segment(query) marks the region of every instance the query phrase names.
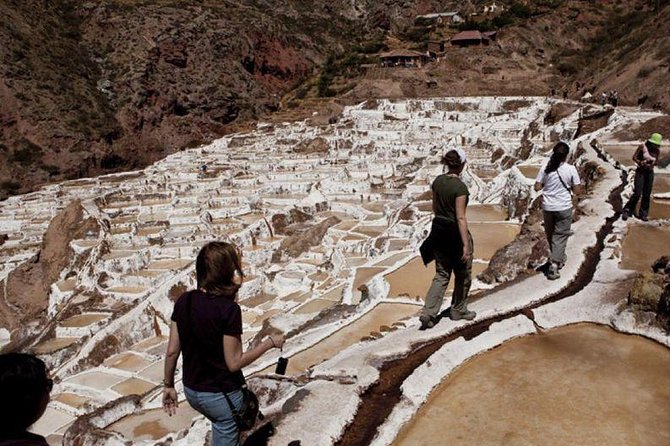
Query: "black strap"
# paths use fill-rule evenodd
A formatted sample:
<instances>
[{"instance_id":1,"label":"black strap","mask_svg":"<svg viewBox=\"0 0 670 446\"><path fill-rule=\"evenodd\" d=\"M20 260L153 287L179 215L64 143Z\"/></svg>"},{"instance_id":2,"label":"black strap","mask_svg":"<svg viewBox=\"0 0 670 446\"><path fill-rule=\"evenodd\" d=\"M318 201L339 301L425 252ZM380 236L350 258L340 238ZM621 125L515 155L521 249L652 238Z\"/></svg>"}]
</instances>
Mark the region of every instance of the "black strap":
<instances>
[{"instance_id":1,"label":"black strap","mask_svg":"<svg viewBox=\"0 0 670 446\"><path fill-rule=\"evenodd\" d=\"M238 416L238 412L237 410L232 403L232 402L226 392L222 392L231 410L234 420L238 426L239 428L238 419L237 421Z\"/></svg>"},{"instance_id":2,"label":"black strap","mask_svg":"<svg viewBox=\"0 0 670 446\"><path fill-rule=\"evenodd\" d=\"M561 183L569 193L572 197L572 192L570 188L566 185L559 173L557 169L556 171L555 171Z\"/></svg>"}]
</instances>

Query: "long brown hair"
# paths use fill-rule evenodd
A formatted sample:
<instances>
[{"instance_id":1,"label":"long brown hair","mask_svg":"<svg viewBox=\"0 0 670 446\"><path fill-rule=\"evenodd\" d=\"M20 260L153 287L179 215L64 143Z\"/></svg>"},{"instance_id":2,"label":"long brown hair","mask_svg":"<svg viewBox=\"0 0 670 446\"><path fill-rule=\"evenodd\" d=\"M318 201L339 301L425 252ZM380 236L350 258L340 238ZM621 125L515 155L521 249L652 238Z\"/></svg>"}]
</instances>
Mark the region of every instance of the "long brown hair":
<instances>
[{"instance_id":1,"label":"long brown hair","mask_svg":"<svg viewBox=\"0 0 670 446\"><path fill-rule=\"evenodd\" d=\"M235 271L239 274L240 278L244 276L241 265L241 259L238 248L234 244L226 242L210 242L201 249L196 259L196 275L198 288L214 295L234 298L241 285L234 281Z\"/></svg>"}]
</instances>

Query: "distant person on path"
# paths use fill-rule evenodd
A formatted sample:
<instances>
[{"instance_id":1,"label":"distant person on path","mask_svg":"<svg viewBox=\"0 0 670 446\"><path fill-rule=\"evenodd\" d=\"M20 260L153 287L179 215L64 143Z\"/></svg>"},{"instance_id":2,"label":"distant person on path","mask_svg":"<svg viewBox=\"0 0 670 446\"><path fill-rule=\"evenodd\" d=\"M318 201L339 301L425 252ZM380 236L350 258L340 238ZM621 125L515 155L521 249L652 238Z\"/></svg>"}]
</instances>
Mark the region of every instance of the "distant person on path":
<instances>
[{"instance_id":1,"label":"distant person on path","mask_svg":"<svg viewBox=\"0 0 670 446\"><path fill-rule=\"evenodd\" d=\"M43 415L49 402L53 383L48 374L45 363L40 359L32 355L19 353L0 354L0 446L49 446L44 437L27 432L27 429Z\"/></svg>"},{"instance_id":2,"label":"distant person on path","mask_svg":"<svg viewBox=\"0 0 670 446\"><path fill-rule=\"evenodd\" d=\"M572 204L572 193L580 195L583 191L577 169L566 162L570 149L567 143L560 142L555 145L550 159L544 168L538 173L534 187L536 191L542 190L543 194L542 202L545 232L550 250L549 266L546 273L548 279L553 280L560 278L559 271L566 262L565 250L568 238L572 234L571 227L573 213Z\"/></svg>"},{"instance_id":3,"label":"distant person on path","mask_svg":"<svg viewBox=\"0 0 670 446\"><path fill-rule=\"evenodd\" d=\"M240 306L236 303L237 293L242 283L241 254L234 244L223 242L210 242L201 249L196 260L196 273L198 289L186 292L176 301L173 312L164 371L163 407L170 416L176 413L177 403L177 393L174 386L174 377L178 356L183 352L183 375L184 391L189 404L212 422L212 446L240 446L239 430L233 418L230 402L238 410L242 403L242 393L240 389L245 382L241 369L250 364L271 348L280 348L284 342L284 335L273 335L244 353L242 349L242 320Z\"/></svg>"},{"instance_id":4,"label":"distant person on path","mask_svg":"<svg viewBox=\"0 0 670 446\"><path fill-rule=\"evenodd\" d=\"M425 265L435 260L436 273L426 296L425 303L420 316L421 329L432 328L436 322L452 272L456 276L450 311L450 319L455 320L465 319L470 320L475 319L476 313L467 309L468 294L471 284L471 273L473 254L473 241L468 229L466 212L469 196L468 188L460 178L466 162L465 152L461 149L447 151L441 162L448 167L448 172L437 177L432 184L434 217L430 234L421 247L421 254Z\"/></svg>"},{"instance_id":5,"label":"distant person on path","mask_svg":"<svg viewBox=\"0 0 670 446\"><path fill-rule=\"evenodd\" d=\"M660 148L662 141L662 135L658 133L654 133L647 141L636 149L632 158L637 167L635 172L634 187L633 193L629 200L624 207L622 214L622 218L624 221L628 219L630 215L635 215L641 220L648 221L651 197L654 179L654 168L660 156ZM635 210L640 197L642 197L639 214L635 214Z\"/></svg>"}]
</instances>

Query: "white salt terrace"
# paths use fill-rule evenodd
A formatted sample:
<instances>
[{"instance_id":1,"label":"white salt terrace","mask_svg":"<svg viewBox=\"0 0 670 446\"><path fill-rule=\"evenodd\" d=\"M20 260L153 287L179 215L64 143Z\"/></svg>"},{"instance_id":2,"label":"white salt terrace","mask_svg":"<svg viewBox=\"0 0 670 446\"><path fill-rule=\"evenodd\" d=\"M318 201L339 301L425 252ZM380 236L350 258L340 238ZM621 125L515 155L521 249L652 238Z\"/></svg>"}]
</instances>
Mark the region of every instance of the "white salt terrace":
<instances>
[{"instance_id":1,"label":"white salt terrace","mask_svg":"<svg viewBox=\"0 0 670 446\"><path fill-rule=\"evenodd\" d=\"M456 328L446 321L430 332L416 332L416 316L434 273L434 266L424 267L417 250L429 227L432 213L431 201L417 201L441 170L438 160L446 147L466 146L470 163L463 177L470 189L469 224L475 243L473 276L484 270L496 250L516 238L522 222L508 219L515 191L528 192L555 134L570 137L577 126L577 113L550 127L542 123L552 100L526 97L527 105L507 113L505 103L520 99L499 97L398 101L379 101L373 110L364 105L346 108L337 124L316 128L303 123L276 125L270 130L261 124L256 132L223 138L205 147L179 152L141 171L62 183L0 202L0 233L10 237L0 248L0 280L38 249L48 221L74 199L81 199L88 214L112 224L97 237L72 241L72 246L94 266L91 270L65 269L52 296L51 314L58 322L54 339L40 339L34 350L57 365L52 372L58 381L48 413L33 429L58 443L74 419L89 413L102 417L97 422L134 444L150 445L170 436L176 446L205 444L201 430L194 427L187 438L177 438L198 416L181 403L177 418L167 418L159 412L162 364L173 301L182 290L194 287L194 259L201 245L215 239L231 240L241 246L247 279L240 292L246 343L266 324L288 332L311 322L310 328L290 338L282 354L290 358L288 374L308 376L310 393L300 410L281 420L273 445L303 436L303 444L331 444L341 433L344 421L352 416L361 391L379 375L369 362L407 353L413 343L438 337ZM603 200L619 177L609 165L608 178L589 202L592 214L581 219L569 248L573 261L566 266L562 280L549 284L536 275L507 291L497 291L472 305L484 318L522 306L567 284L583 259L581 248L590 244L609 207ZM277 264L270 260L286 237L275 234L271 224L274 214L287 214L294 207L314 216L307 226L336 215L342 221L327 230L322 241L294 259L285 255ZM652 234L655 240L666 240L667 226L633 224L619 231L616 243L623 244L622 268L642 268L640 241ZM514 176L490 160L497 148L514 157L525 135L530 135L531 153ZM111 335L124 344L114 355L75 366ZM129 394L142 395L140 412L119 407L101 415L94 411ZM305 155L293 152L297 144L322 137L330 152ZM248 376L270 374L278 352L271 352L246 370ZM381 444L390 444L408 415L390 419ZM332 398L332 392L341 393L349 403L332 411L313 410ZM313 413L322 430L304 433L304 413ZM345 386L318 376L356 376L356 385ZM349 308L344 315L326 323L320 317L337 308ZM617 110L618 122L638 122L642 116ZM426 401L432 387L414 387L417 402ZM447 366L432 367L437 382L451 372ZM60 318L67 305L80 308L79 316ZM473 354L487 349L474 340L469 348ZM668 191L667 176L658 182L662 194ZM604 141L614 128L604 128L598 137ZM474 279L473 291L490 287ZM209 166L205 175L198 173L202 164ZM296 392L294 386L277 405ZM411 217L401 216L404 208L411 210ZM102 303L87 297L102 296ZM476 174L484 171L486 183Z\"/></svg>"}]
</instances>

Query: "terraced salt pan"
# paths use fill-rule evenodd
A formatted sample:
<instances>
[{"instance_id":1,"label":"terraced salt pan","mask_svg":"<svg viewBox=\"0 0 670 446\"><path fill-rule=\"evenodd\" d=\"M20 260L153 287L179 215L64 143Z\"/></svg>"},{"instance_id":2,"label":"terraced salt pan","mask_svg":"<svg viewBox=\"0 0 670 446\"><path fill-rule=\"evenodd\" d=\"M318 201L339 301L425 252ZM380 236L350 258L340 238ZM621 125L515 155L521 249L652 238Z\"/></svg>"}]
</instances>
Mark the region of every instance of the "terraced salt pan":
<instances>
[{"instance_id":1,"label":"terraced salt pan","mask_svg":"<svg viewBox=\"0 0 670 446\"><path fill-rule=\"evenodd\" d=\"M469 204L466 209L466 217L469 222L497 222L507 220L507 212L502 206L495 204Z\"/></svg>"},{"instance_id":2,"label":"terraced salt pan","mask_svg":"<svg viewBox=\"0 0 670 446\"><path fill-rule=\"evenodd\" d=\"M670 219L670 199L664 199L652 198L650 205L649 216L649 220L665 220Z\"/></svg>"},{"instance_id":3,"label":"terraced salt pan","mask_svg":"<svg viewBox=\"0 0 670 446\"><path fill-rule=\"evenodd\" d=\"M139 295L144 293L148 291L148 288L143 286L115 286L106 289L107 292L119 294L132 295Z\"/></svg>"},{"instance_id":4,"label":"terraced salt pan","mask_svg":"<svg viewBox=\"0 0 670 446\"><path fill-rule=\"evenodd\" d=\"M472 235L474 243L474 258L489 261L496 251L514 240L519 233L521 228L520 224L506 223L483 223L473 222L468 224L468 228Z\"/></svg>"},{"instance_id":5,"label":"terraced salt pan","mask_svg":"<svg viewBox=\"0 0 670 446\"><path fill-rule=\"evenodd\" d=\"M73 422L75 418L70 414L60 410L55 409L51 407L47 407L46 411L41 418L30 427L30 432L45 436L56 432L57 431Z\"/></svg>"},{"instance_id":6,"label":"terraced salt pan","mask_svg":"<svg viewBox=\"0 0 670 446\"><path fill-rule=\"evenodd\" d=\"M637 147L637 143L629 143L631 144L615 145L604 145L603 148L613 159L619 162L622 166L629 167L633 167L636 165L632 160L633 155Z\"/></svg>"},{"instance_id":7,"label":"terraced salt pan","mask_svg":"<svg viewBox=\"0 0 670 446\"><path fill-rule=\"evenodd\" d=\"M73 344L79 340L79 338L73 337L67 337L63 338L55 337L36 345L34 349L36 353L40 355L52 353L56 351L60 350Z\"/></svg>"},{"instance_id":8,"label":"terraced salt pan","mask_svg":"<svg viewBox=\"0 0 670 446\"><path fill-rule=\"evenodd\" d=\"M316 298L311 300L300 306L293 311L294 314L308 314L317 313L333 306L337 303L333 301L321 298Z\"/></svg>"},{"instance_id":9,"label":"terraced salt pan","mask_svg":"<svg viewBox=\"0 0 670 446\"><path fill-rule=\"evenodd\" d=\"M111 387L112 390L120 394L125 396L130 395L142 395L156 387L156 384L147 381L139 378L132 377L115 385Z\"/></svg>"},{"instance_id":10,"label":"terraced salt pan","mask_svg":"<svg viewBox=\"0 0 670 446\"><path fill-rule=\"evenodd\" d=\"M131 372L136 372L146 368L152 363L150 361L137 354L130 352L125 352L108 358L103 364L108 367L115 368Z\"/></svg>"},{"instance_id":11,"label":"terraced salt pan","mask_svg":"<svg viewBox=\"0 0 670 446\"><path fill-rule=\"evenodd\" d=\"M670 367L670 350L645 338L620 334L611 329L594 325L581 324L556 329L543 333L509 341L496 349L476 357L458 368L440 385L396 439L393 445L434 445L436 437L446 444L458 445L542 444L550 446L571 444L648 445L670 444L670 376L666 372Z\"/></svg>"},{"instance_id":12,"label":"terraced salt pan","mask_svg":"<svg viewBox=\"0 0 670 446\"><path fill-rule=\"evenodd\" d=\"M368 282L372 277L385 271L387 269L383 267L364 267L356 269L356 274L353 283L353 289L356 290L362 285Z\"/></svg>"},{"instance_id":13,"label":"terraced salt pan","mask_svg":"<svg viewBox=\"0 0 670 446\"><path fill-rule=\"evenodd\" d=\"M670 226L659 227L649 224L630 224L622 246L622 256L621 267L627 269L631 269L639 271L650 271L650 263L663 255L668 255L670 247Z\"/></svg>"},{"instance_id":14,"label":"terraced salt pan","mask_svg":"<svg viewBox=\"0 0 670 446\"><path fill-rule=\"evenodd\" d=\"M142 413L128 416L110 425L108 429L122 434L127 439L137 442L145 440L157 440L171 433L186 429L190 427L194 418L200 416L197 412L190 407L186 401L180 401L176 415L168 417L162 409L155 409L146 411Z\"/></svg>"},{"instance_id":15,"label":"terraced salt pan","mask_svg":"<svg viewBox=\"0 0 670 446\"><path fill-rule=\"evenodd\" d=\"M92 370L69 378L64 382L90 387L99 390L105 390L123 381L126 379L122 376L115 375L97 370Z\"/></svg>"},{"instance_id":16,"label":"terraced salt pan","mask_svg":"<svg viewBox=\"0 0 670 446\"><path fill-rule=\"evenodd\" d=\"M653 189L652 194L665 194L670 193L670 174L664 173L660 173L656 172L654 178Z\"/></svg>"},{"instance_id":17,"label":"terraced salt pan","mask_svg":"<svg viewBox=\"0 0 670 446\"><path fill-rule=\"evenodd\" d=\"M534 180L536 179L539 172L542 166L538 165L518 165L516 166L526 178Z\"/></svg>"},{"instance_id":18,"label":"terraced salt pan","mask_svg":"<svg viewBox=\"0 0 670 446\"><path fill-rule=\"evenodd\" d=\"M336 353L358 342L363 338L374 332L378 333L381 331L390 330L393 324L416 314L420 310L419 306L404 304L380 303L376 307L354 322L331 335L314 346L307 349L290 357L286 374L291 375L299 374L305 371L310 367L319 363L331 357ZM260 373L269 373L275 371L272 366Z\"/></svg>"},{"instance_id":19,"label":"terraced salt pan","mask_svg":"<svg viewBox=\"0 0 670 446\"><path fill-rule=\"evenodd\" d=\"M159 360L140 372L138 372L139 377L147 381L158 383L162 383L164 375L164 365L162 360ZM163 347L163 351L165 351L166 347Z\"/></svg>"},{"instance_id":20,"label":"terraced salt pan","mask_svg":"<svg viewBox=\"0 0 670 446\"><path fill-rule=\"evenodd\" d=\"M390 288L388 296L391 298L400 297L406 297L419 299L423 300L435 275L435 266L434 261L426 267L420 257L416 257L404 265L391 273L385 276L386 281L388 281ZM472 280L480 273L486 269L487 263L473 262L472 269ZM449 297L449 292L454 289L455 279L452 274L447 291L447 301ZM470 290L475 290L477 286L473 286Z\"/></svg>"},{"instance_id":21,"label":"terraced salt pan","mask_svg":"<svg viewBox=\"0 0 670 446\"><path fill-rule=\"evenodd\" d=\"M89 400L89 398L73 393L61 393L56 395L52 395L52 400L57 401L77 409L83 407Z\"/></svg>"},{"instance_id":22,"label":"terraced salt pan","mask_svg":"<svg viewBox=\"0 0 670 446\"><path fill-rule=\"evenodd\" d=\"M131 347L131 351L132 350L143 352L143 351L150 352L154 348L158 346L163 346L168 340L167 336L156 336L142 341L135 344Z\"/></svg>"},{"instance_id":23,"label":"terraced salt pan","mask_svg":"<svg viewBox=\"0 0 670 446\"><path fill-rule=\"evenodd\" d=\"M378 267L389 267L393 266L398 262L402 260L407 258L408 256L412 255L412 251L404 251L406 252L395 253L389 257L385 259L373 264L373 266Z\"/></svg>"},{"instance_id":24,"label":"terraced salt pan","mask_svg":"<svg viewBox=\"0 0 670 446\"><path fill-rule=\"evenodd\" d=\"M336 203L331 193L349 194L352 188L359 190L361 186L370 187L366 182L353 179L333 178L342 172L342 168L326 170L318 168L317 163L323 160L323 156L319 155L310 158L290 159L292 155L287 156L278 153L278 163L267 159L269 155L274 157L276 153L258 152L258 147L249 146L243 150L244 154L240 153L235 154L227 148L230 138L214 143L212 147L205 150L198 149L179 153L153 166L147 170L145 175L151 180L161 181L157 176L167 174L162 183L158 186L158 190L169 190L178 202L176 206L164 205L151 208L156 216L159 210L168 219L174 213L181 225L173 231L169 231L165 236L165 244L160 250L162 255L178 257L188 257L192 259L197 252L198 244L203 242L218 234L203 229L199 222L200 214L194 211L195 207L201 205L205 202L204 197L216 187L223 186L215 182L196 179L197 167L205 159L214 164L222 160L228 163L231 153L235 156L248 158L244 163L251 169L247 179L234 184L233 188L244 188L245 192L250 191L249 184L259 178L264 182L262 190L254 185L254 195L276 186L266 180L273 175L258 176L269 170L270 164L281 164L306 166L304 170L314 169L314 187L321 188L321 191L334 208L347 210L346 214L350 220L354 214L358 220L365 218L366 223L376 226L388 221L381 212L381 208L377 207L370 216L366 209L361 209L361 204L358 196L353 197L346 206L341 203ZM393 166L411 161L414 156L427 153L431 141L437 138L443 138L445 133L453 133L455 128L447 121L438 122L435 130L432 129L434 117L429 125L416 114L408 114L402 116L412 118L399 124L385 122L372 121L361 126L373 128L378 130L374 137L379 139L373 153L374 162L356 167L356 171L369 171L374 175L388 177L393 174ZM169 272L151 283L152 292L147 294L146 302L150 300L152 307L160 312L163 319L168 320L171 307L167 295L167 291L172 284L166 286L162 284L172 281L175 274L170 274L168 269L163 271ZM365 237L359 240L350 240L340 246L333 246L334 241L328 236L318 251L326 256L331 256L334 250L343 251L355 251L363 264L369 264L370 259L364 256L365 251L372 241ZM417 236L424 229L421 223L412 228L406 227L402 223L395 227L393 234L397 237L390 242L391 250L397 250L402 249L416 251ZM501 136L507 135L511 137L516 135L533 119L543 113L549 105L548 101L540 101L533 106L534 112L533 116L525 115L518 119L496 126L494 134ZM146 186L144 181L130 181L120 185L124 190L118 194L131 202L133 197L143 197L140 193L151 192L157 189L150 183ZM348 412L342 417L335 416L326 423L319 423L322 428L322 437L315 441L305 444L328 444L327 438L334 438L331 427L344 420L353 412ZM108 237L113 242L112 246L130 250L137 253L139 245L135 235L128 233L121 236ZM299 138L316 136L319 131L297 124L289 126L278 126L294 136L299 134ZM357 383L355 386L348 385L350 389L365 384L371 375L366 366L358 361L353 361ZM328 289L351 280L351 271L343 270L340 281L325 280L314 292L315 296ZM490 98L478 98L472 102L473 107L495 111L501 102ZM487 306L474 308L478 311L482 310L488 314L511 302L515 302L521 297L514 294L498 300L493 310ZM475 131L467 130L472 124L462 121L460 131L465 131L467 138L488 138L483 126ZM282 303L277 301L277 305L258 307L259 312L264 311L274 312L281 311L291 316L288 312L296 304L290 303L285 307L280 307ZM246 245L250 245L249 232L234 233L242 230L242 225L238 224L235 230L230 230L228 234ZM289 427L283 426L280 430L289 435L294 436L304 430L304 416L298 416L301 424L298 428L293 430ZM404 104L392 104L382 101L381 109L386 107L407 114L409 107ZM242 201L231 205L240 207L231 215L248 211L245 194L237 194ZM259 281L268 279L263 274L262 262L250 261L254 267L254 274L258 275ZM485 121L491 119L504 121L507 117L496 117L492 118L485 113L473 113L470 118ZM365 342L354 347L364 347L369 346L374 355L379 353L378 342ZM284 211L295 203L286 201L271 207L267 207L268 211L272 209ZM264 140L265 136L259 134L253 139L248 140L256 144L268 146L273 142ZM358 400L355 396L346 398L342 405L352 411L351 405L355 406ZM420 172L421 178L430 178L434 176L427 163L424 172ZM395 156L393 150L398 151L402 148L409 150L410 154L406 157ZM478 191L478 185L471 189L473 196L477 195L478 199L490 192ZM145 246L142 255L150 253L153 257L158 247ZM514 149L518 146L518 141L514 139L504 141L504 145ZM105 268L109 267L114 268L127 261L123 260L105 263ZM120 276L117 282L125 285L140 283L136 280L125 280ZM164 346L157 346L150 348L155 354L164 355ZM431 109L433 101L416 101L420 106ZM355 137L360 139L360 144L365 144L371 139L361 133ZM295 288L275 290L280 296L295 290ZM157 368L149 372L148 368L138 373L144 378L146 374L158 372ZM36 243L44 230L36 227ZM417 333L412 330L406 338L415 340ZM104 398L113 398L113 392L106 389ZM415 138L425 140L425 146L421 146L415 142ZM409 193L407 197L396 195L394 199L408 201ZM351 390L340 389L343 395L351 396ZM380 195L366 191L366 195L375 198ZM400 345L396 340L395 347L403 349L403 345L409 345L404 342ZM108 299L116 299L121 300L125 296L109 296ZM135 255L138 265L144 267L144 262L139 263L140 255ZM487 155L474 153L471 158L473 162L478 159L476 155ZM576 244L583 246L585 238L581 238ZM347 133L350 129L337 129L338 132ZM383 281L375 278L371 286ZM571 269L567 266L566 275L572 274ZM246 330L246 336L253 334L253 330ZM579 252L575 252L574 258L580 259ZM318 390L314 390L313 395L322 395ZM35 217L34 212L27 215L31 219ZM293 341L289 340L287 347L290 349ZM358 126L358 121L352 121L354 127ZM80 196L87 191L81 191L76 194ZM297 321L306 319L301 317L296 317ZM333 401L329 395L325 401ZM124 378L128 376L128 372L123 372ZM420 294L425 294L426 285ZM37 204L42 205L39 201L32 200ZM336 301L341 300L341 292ZM373 157L360 157L364 160ZM545 133L549 133L550 129L545 129ZM98 336L97 340L102 340L102 336ZM340 373L336 367L334 373ZM93 342L87 347L94 347ZM90 350L86 347L84 354ZM433 167L440 168L436 163ZM305 292L307 297L312 294ZM302 284L303 290L307 284ZM221 188L225 195L225 188ZM184 271L185 275L191 271ZM253 295L255 291L246 295ZM261 317L268 317L266 313ZM162 324L159 320L159 325L163 328ZM240 209L246 206L245 211ZM148 217L147 222L153 219ZM96 193L104 192L102 189ZM333 370L326 372L332 374ZM327 413L332 416L329 409ZM496 187L494 182L491 187ZM260 285L256 282L253 286ZM328 326L323 331L327 332ZM150 378L149 381L157 382ZM379 115L383 118L383 112ZM464 114L461 118L466 119ZM119 374L124 371L118 370ZM604 193L600 197L608 194ZM415 322L413 318L411 323Z\"/></svg>"},{"instance_id":25,"label":"terraced salt pan","mask_svg":"<svg viewBox=\"0 0 670 446\"><path fill-rule=\"evenodd\" d=\"M107 313L88 313L74 316L60 323L60 326L65 327L86 327L90 325L103 320L111 316Z\"/></svg>"}]
</instances>

